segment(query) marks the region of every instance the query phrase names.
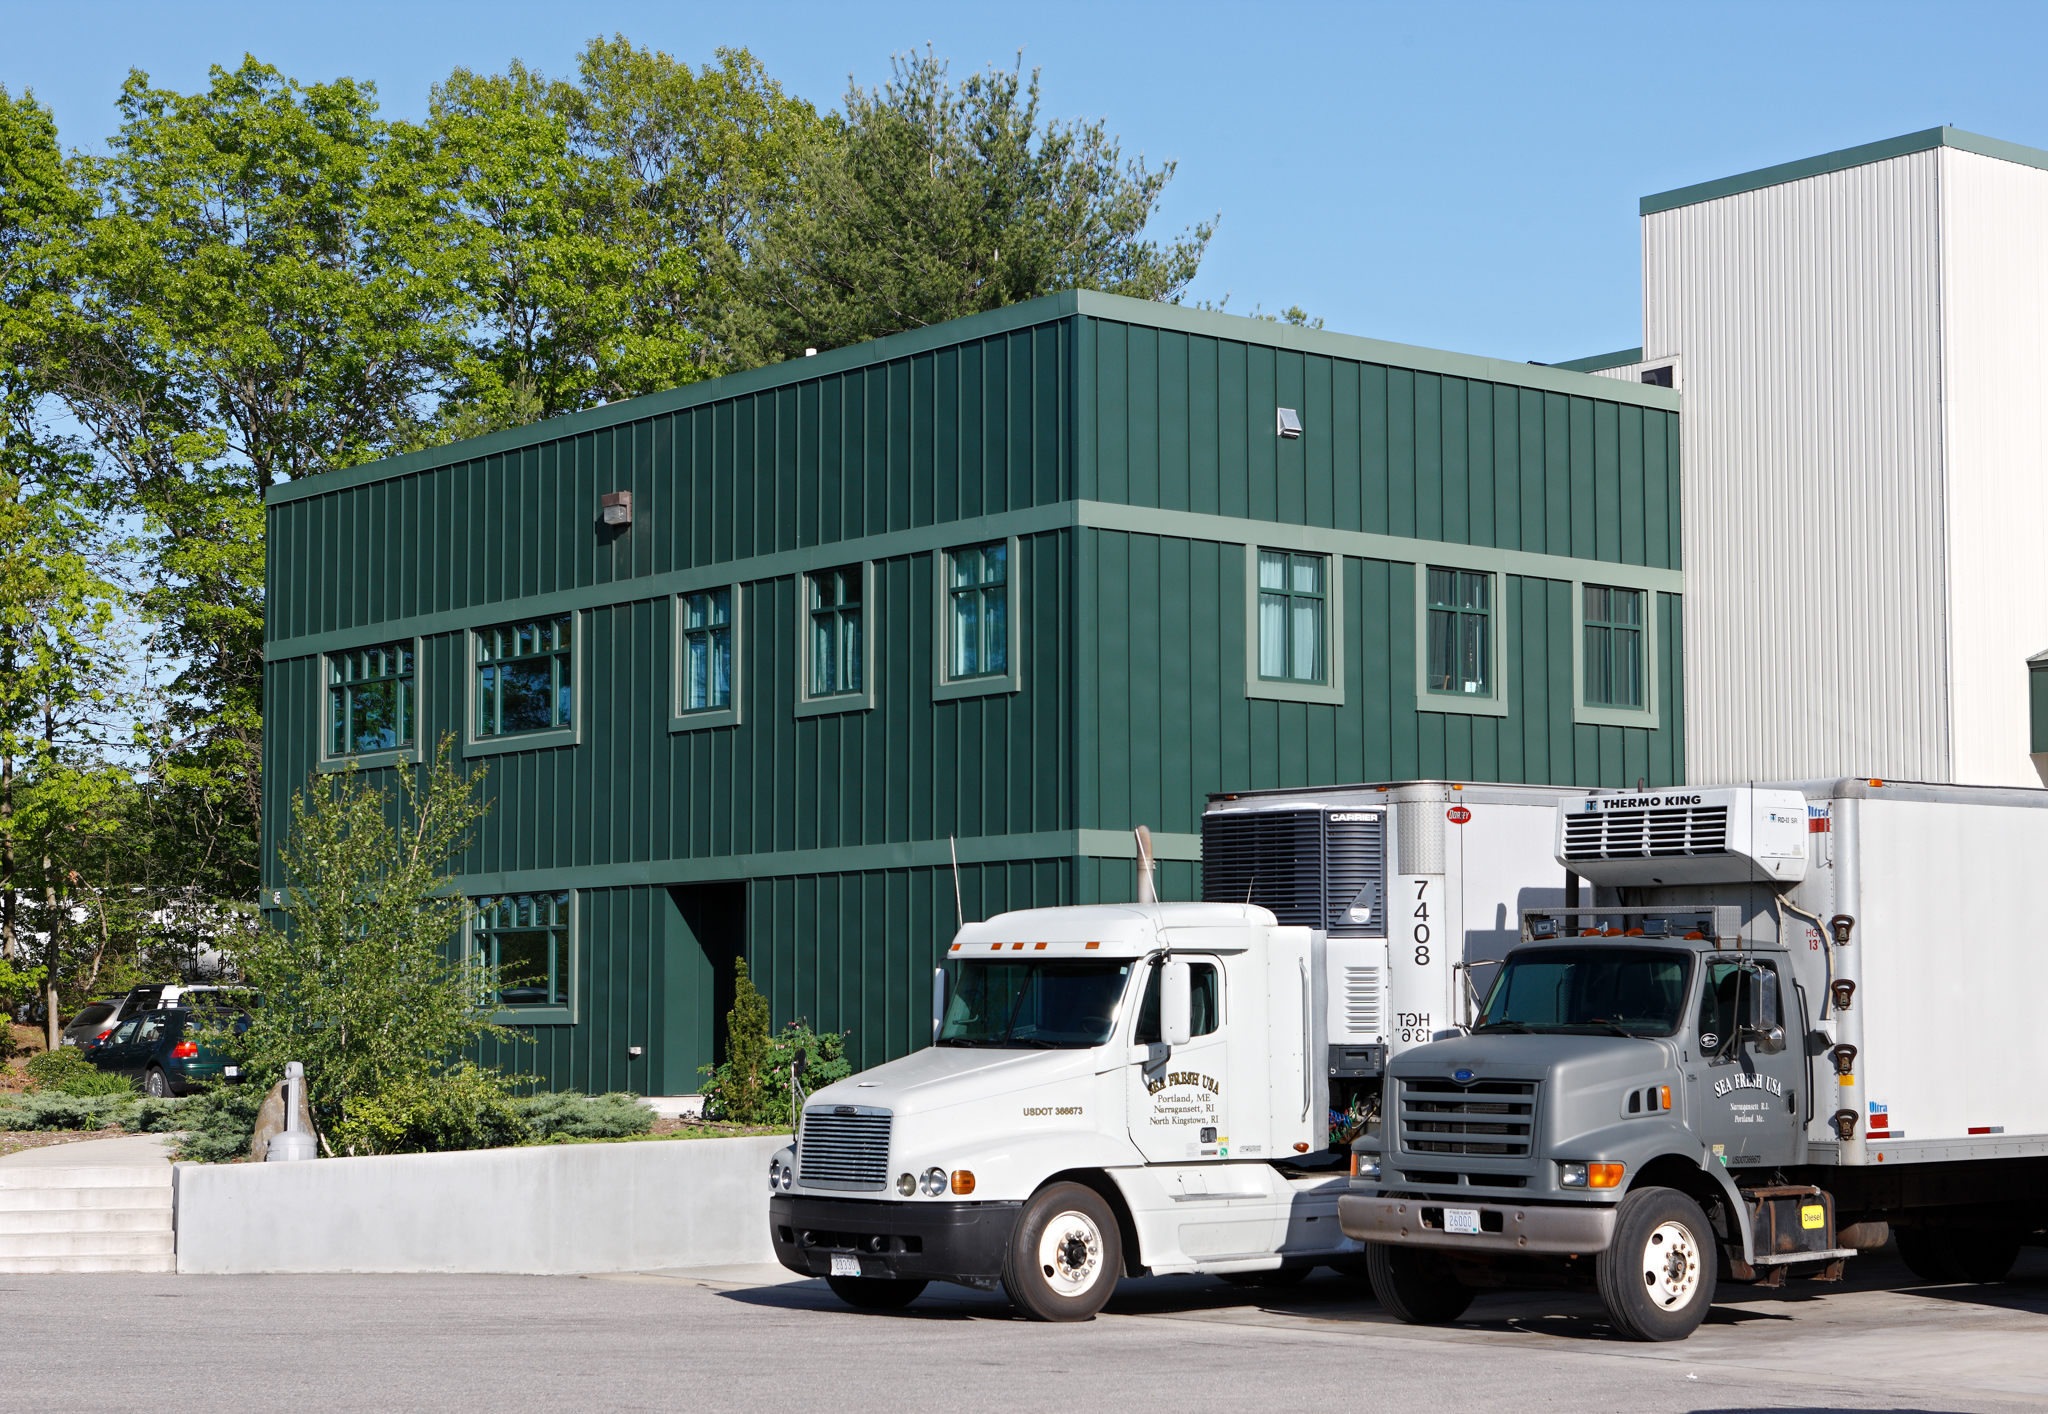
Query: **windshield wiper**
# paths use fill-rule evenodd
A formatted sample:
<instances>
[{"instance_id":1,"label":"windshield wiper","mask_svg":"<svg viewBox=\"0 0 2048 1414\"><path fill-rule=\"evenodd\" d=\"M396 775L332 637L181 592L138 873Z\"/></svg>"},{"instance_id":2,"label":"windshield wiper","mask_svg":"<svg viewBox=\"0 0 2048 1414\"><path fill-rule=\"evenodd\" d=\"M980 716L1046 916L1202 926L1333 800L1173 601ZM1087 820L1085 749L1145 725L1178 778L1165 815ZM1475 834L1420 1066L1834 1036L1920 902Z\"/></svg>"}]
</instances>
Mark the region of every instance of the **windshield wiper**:
<instances>
[{"instance_id":1,"label":"windshield wiper","mask_svg":"<svg viewBox=\"0 0 2048 1414\"><path fill-rule=\"evenodd\" d=\"M941 1038L937 1044L941 1046L974 1047L995 1047L1005 1044L999 1041L957 1037Z\"/></svg>"},{"instance_id":2,"label":"windshield wiper","mask_svg":"<svg viewBox=\"0 0 2048 1414\"><path fill-rule=\"evenodd\" d=\"M1506 1031L1524 1034L1534 1034L1528 1026L1518 1022L1506 1020L1479 1024L1473 1028L1474 1033L1493 1031Z\"/></svg>"},{"instance_id":3,"label":"windshield wiper","mask_svg":"<svg viewBox=\"0 0 2048 1414\"><path fill-rule=\"evenodd\" d=\"M1575 1024L1590 1026L1603 1026L1616 1035L1631 1039L1637 1039L1636 1034L1625 1029L1614 1020L1603 1018L1594 1018Z\"/></svg>"}]
</instances>

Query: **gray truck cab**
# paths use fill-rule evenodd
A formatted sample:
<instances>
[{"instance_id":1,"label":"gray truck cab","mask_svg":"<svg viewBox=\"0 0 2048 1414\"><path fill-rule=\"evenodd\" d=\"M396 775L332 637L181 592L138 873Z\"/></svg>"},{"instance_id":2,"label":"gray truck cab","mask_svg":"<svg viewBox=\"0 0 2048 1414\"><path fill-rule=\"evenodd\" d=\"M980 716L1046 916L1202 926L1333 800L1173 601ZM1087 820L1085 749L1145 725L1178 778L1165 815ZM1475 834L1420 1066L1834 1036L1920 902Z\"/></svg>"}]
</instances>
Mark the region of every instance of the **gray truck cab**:
<instances>
[{"instance_id":1,"label":"gray truck cab","mask_svg":"<svg viewBox=\"0 0 2048 1414\"><path fill-rule=\"evenodd\" d=\"M1563 1273L1600 1291L1617 1326L1640 1339L1682 1339L1704 1317L1721 1270L1756 1281L1759 1269L1796 1263L1837 1264L1850 1253L1834 1246L1831 1203L1819 1190L1774 1181L1775 1172L1804 1165L1813 1106L1800 980L1784 947L1742 936L1741 909L1711 905L1530 911L1520 944L1504 958L1470 1027L1402 1055L1389 1066L1383 1125L1355 1145L1354 1189L1339 1201L1343 1231L1371 1244L1367 1259L1382 1300L1406 1320L1450 1320L1480 1287ZM1595 913L1631 925L1571 929Z\"/></svg>"}]
</instances>

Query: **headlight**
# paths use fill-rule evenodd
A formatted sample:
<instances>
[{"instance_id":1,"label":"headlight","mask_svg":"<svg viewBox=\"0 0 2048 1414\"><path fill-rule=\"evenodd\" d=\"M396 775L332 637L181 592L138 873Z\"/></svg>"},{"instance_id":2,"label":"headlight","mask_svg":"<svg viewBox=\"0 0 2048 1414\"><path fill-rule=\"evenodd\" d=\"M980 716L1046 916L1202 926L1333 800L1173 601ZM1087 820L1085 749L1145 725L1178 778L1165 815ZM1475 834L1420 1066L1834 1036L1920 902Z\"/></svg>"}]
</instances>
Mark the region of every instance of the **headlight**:
<instances>
[{"instance_id":1,"label":"headlight","mask_svg":"<svg viewBox=\"0 0 2048 1414\"><path fill-rule=\"evenodd\" d=\"M779 1159L771 1159L770 1170L770 1182L771 1192L780 1186L782 1169Z\"/></svg>"},{"instance_id":2,"label":"headlight","mask_svg":"<svg viewBox=\"0 0 2048 1414\"><path fill-rule=\"evenodd\" d=\"M922 1180L922 1191L928 1196L938 1196L945 1192L948 1185L948 1174L943 1168L934 1167L926 1170Z\"/></svg>"},{"instance_id":3,"label":"headlight","mask_svg":"<svg viewBox=\"0 0 2048 1414\"><path fill-rule=\"evenodd\" d=\"M1351 1157L1351 1175L1356 1178L1377 1179L1380 1175L1380 1159L1378 1155L1358 1152L1354 1152Z\"/></svg>"},{"instance_id":4,"label":"headlight","mask_svg":"<svg viewBox=\"0 0 2048 1414\"><path fill-rule=\"evenodd\" d=\"M1587 1165L1583 1163L1562 1163L1560 1167L1560 1186L1582 1188L1587 1186Z\"/></svg>"},{"instance_id":5,"label":"headlight","mask_svg":"<svg viewBox=\"0 0 2048 1414\"><path fill-rule=\"evenodd\" d=\"M1625 1163L1582 1163L1560 1163L1560 1187L1611 1189L1620 1187L1625 1171Z\"/></svg>"},{"instance_id":6,"label":"headlight","mask_svg":"<svg viewBox=\"0 0 2048 1414\"><path fill-rule=\"evenodd\" d=\"M903 1197L907 1198L913 1196L917 1189L917 1179L911 1173L903 1173L896 1181L896 1191Z\"/></svg>"},{"instance_id":7,"label":"headlight","mask_svg":"<svg viewBox=\"0 0 2048 1414\"><path fill-rule=\"evenodd\" d=\"M782 1170L780 1177L780 1186L785 1191L791 1188L794 1175L794 1168L785 1166Z\"/></svg>"}]
</instances>

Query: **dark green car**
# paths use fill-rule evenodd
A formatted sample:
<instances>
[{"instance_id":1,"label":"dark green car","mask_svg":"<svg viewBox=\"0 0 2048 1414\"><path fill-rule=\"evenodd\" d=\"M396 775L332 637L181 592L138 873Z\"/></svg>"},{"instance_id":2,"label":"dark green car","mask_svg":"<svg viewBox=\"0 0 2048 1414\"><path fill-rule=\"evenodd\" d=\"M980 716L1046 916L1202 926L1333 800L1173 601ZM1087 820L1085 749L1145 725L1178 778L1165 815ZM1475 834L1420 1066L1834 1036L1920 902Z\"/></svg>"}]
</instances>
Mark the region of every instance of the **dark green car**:
<instances>
[{"instance_id":1,"label":"dark green car","mask_svg":"<svg viewBox=\"0 0 2048 1414\"><path fill-rule=\"evenodd\" d=\"M86 1056L101 1071L119 1073L138 1081L146 1094L156 1097L182 1096L201 1086L222 1082L239 1082L238 1068L200 1037L225 1025L238 1035L247 1029L251 1019L245 1011L177 1008L149 1012L124 1022L86 1046Z\"/></svg>"}]
</instances>

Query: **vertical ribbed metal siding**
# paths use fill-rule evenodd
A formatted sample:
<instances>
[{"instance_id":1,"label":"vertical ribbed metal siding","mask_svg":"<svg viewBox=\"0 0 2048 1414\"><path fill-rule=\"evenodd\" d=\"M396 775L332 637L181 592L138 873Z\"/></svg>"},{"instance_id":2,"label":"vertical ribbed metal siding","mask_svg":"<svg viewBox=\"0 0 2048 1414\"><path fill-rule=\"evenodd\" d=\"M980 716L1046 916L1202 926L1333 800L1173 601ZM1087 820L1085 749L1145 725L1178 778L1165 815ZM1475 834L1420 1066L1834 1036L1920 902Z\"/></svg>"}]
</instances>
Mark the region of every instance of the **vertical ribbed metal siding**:
<instances>
[{"instance_id":1,"label":"vertical ribbed metal siding","mask_svg":"<svg viewBox=\"0 0 2048 1414\"><path fill-rule=\"evenodd\" d=\"M2043 474L2043 450L2048 447L2048 194L2048 172L1952 148L1940 149L1943 363L1950 604L1948 685L1953 747L1952 779L1960 782L2038 787L2042 780L2031 754L2027 658L2048 648L2048 557L2041 552L2041 527L2048 522L2048 477Z\"/></svg>"},{"instance_id":2,"label":"vertical ribbed metal siding","mask_svg":"<svg viewBox=\"0 0 2048 1414\"><path fill-rule=\"evenodd\" d=\"M1412 564L1345 558L1342 578L1346 647L1342 706L1248 699L1244 694L1246 584L1241 546L1104 531L1082 531L1083 582L1092 587L1081 607L1079 675L1091 685L1082 723L1081 812L1083 826L1121 830L1141 822L1169 832L1198 833L1205 794L1213 792L1421 778L1614 786L1665 785L1685 781L1681 668L1684 624L1678 595L1653 595L1662 645L1658 690L1666 717L1659 731L1576 724L1573 719L1572 640L1578 622L1569 582L1509 576L1498 622L1507 646L1507 718L1416 711L1414 570Z\"/></svg>"},{"instance_id":3,"label":"vertical ribbed metal siding","mask_svg":"<svg viewBox=\"0 0 2048 1414\"><path fill-rule=\"evenodd\" d=\"M1654 409L1095 319L1080 332L1094 401L1080 464L1080 495L1115 502L1671 568L1682 565L1675 509L1679 487L1678 414ZM1297 441L1274 436L1274 408L1297 407L1308 431Z\"/></svg>"},{"instance_id":4,"label":"vertical ribbed metal siding","mask_svg":"<svg viewBox=\"0 0 2048 1414\"><path fill-rule=\"evenodd\" d=\"M1951 759L1946 660L1939 345L1937 153L1930 151L1652 214L1642 220L1646 356L1681 355L1685 385L1684 561L1687 567L1690 661L1686 679L1690 774L1695 781L1859 775L1946 780Z\"/></svg>"}]
</instances>

